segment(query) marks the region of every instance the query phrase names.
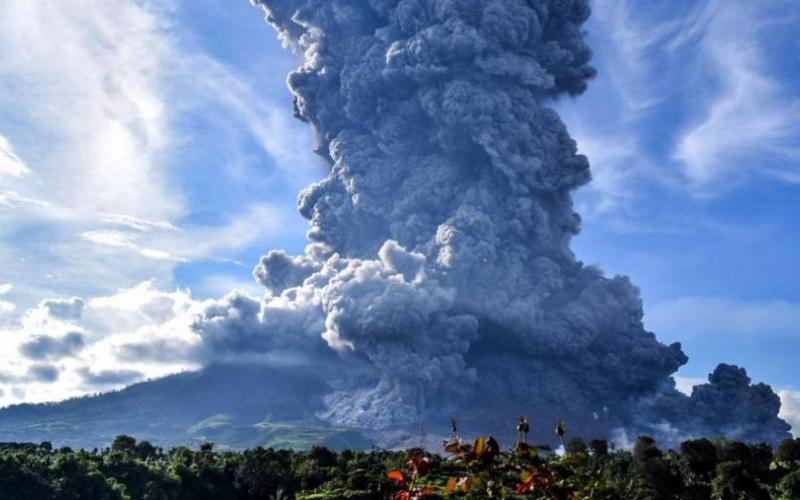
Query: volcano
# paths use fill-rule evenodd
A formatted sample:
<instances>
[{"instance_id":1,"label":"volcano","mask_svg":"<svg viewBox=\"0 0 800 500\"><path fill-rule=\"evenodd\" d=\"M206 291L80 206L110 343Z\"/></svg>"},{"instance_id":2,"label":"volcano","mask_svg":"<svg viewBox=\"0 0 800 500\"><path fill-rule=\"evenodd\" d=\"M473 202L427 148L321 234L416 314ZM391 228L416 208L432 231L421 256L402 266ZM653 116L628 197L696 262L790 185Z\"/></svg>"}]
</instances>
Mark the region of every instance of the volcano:
<instances>
[{"instance_id":1,"label":"volcano","mask_svg":"<svg viewBox=\"0 0 800 500\"><path fill-rule=\"evenodd\" d=\"M195 446L210 441L224 449L242 449L260 446L280 448L307 449L313 446L324 446L334 449L370 449L372 442L356 430L329 427L314 416L321 406L321 396L330 389L321 378L300 370L275 369L257 365L214 365L197 372L188 372L136 384L119 391L47 404L23 404L0 409L0 442L50 442L57 446L88 449L107 447L117 435L127 434L163 447L186 445Z\"/></svg>"}]
</instances>

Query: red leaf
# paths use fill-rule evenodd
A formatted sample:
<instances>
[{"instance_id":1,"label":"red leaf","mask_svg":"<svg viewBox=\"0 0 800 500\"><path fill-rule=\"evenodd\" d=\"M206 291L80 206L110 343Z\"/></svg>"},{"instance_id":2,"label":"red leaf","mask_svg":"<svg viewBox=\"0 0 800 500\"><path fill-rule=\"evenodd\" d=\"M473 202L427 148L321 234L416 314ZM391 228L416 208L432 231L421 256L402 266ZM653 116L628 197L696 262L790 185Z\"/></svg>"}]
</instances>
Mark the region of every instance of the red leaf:
<instances>
[{"instance_id":1,"label":"red leaf","mask_svg":"<svg viewBox=\"0 0 800 500\"><path fill-rule=\"evenodd\" d=\"M386 473L387 478L394 482L398 484L398 485L404 483L406 479L402 471L394 469L396 470L391 470Z\"/></svg>"},{"instance_id":2,"label":"red leaf","mask_svg":"<svg viewBox=\"0 0 800 500\"><path fill-rule=\"evenodd\" d=\"M430 466L430 458L426 456L419 454L411 454L408 458L405 464L406 468L412 472L415 476L417 473L424 474L429 470Z\"/></svg>"}]
</instances>

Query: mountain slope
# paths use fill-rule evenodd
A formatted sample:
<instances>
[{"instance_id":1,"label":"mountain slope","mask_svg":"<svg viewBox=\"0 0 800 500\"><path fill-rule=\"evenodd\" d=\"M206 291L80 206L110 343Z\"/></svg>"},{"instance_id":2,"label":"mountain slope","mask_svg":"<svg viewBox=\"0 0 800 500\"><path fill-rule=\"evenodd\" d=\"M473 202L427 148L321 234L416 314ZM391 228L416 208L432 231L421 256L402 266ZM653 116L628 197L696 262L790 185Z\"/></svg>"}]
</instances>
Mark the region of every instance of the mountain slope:
<instances>
[{"instance_id":1,"label":"mountain slope","mask_svg":"<svg viewBox=\"0 0 800 500\"><path fill-rule=\"evenodd\" d=\"M222 447L236 449L258 446L291 447L301 449L320 444L339 449L343 448L366 449L372 444L359 433L353 430L328 428L314 416L323 394L331 390L326 383L307 371L251 365L216 365L197 372L183 373L134 385L119 391L55 403L17 405L0 410L0 441L31 442L50 441L56 446L90 448L107 446L117 434L128 434L161 446L194 445L209 440Z\"/></svg>"}]
</instances>

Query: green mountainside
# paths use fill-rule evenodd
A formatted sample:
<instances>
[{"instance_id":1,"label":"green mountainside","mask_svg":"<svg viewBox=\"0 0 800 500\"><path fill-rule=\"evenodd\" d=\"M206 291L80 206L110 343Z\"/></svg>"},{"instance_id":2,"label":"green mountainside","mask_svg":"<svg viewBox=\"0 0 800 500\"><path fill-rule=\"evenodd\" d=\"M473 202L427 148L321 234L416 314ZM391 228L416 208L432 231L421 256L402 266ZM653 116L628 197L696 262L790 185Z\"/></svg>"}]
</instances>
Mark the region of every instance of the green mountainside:
<instances>
[{"instance_id":1,"label":"green mountainside","mask_svg":"<svg viewBox=\"0 0 800 500\"><path fill-rule=\"evenodd\" d=\"M0 410L0 441L29 442L49 441L58 446L89 449L105 446L118 435L125 434L164 446L197 445L211 440L219 447L229 449L243 449L257 446L304 449L317 445L337 449L369 449L373 444L356 430L329 428L314 416L320 396L331 389L314 375L260 366L218 365L196 372L188 372L137 384L119 391L55 403L17 405Z\"/></svg>"}]
</instances>

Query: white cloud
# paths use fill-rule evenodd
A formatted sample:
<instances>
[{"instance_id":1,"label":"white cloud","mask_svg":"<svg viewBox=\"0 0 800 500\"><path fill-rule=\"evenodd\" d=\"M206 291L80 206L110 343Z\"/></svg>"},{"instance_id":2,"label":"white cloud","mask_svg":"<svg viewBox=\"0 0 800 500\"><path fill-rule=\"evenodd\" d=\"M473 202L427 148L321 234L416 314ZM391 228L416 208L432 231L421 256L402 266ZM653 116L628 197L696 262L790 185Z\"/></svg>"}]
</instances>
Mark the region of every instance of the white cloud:
<instances>
[{"instance_id":1,"label":"white cloud","mask_svg":"<svg viewBox=\"0 0 800 500\"><path fill-rule=\"evenodd\" d=\"M795 438L800 438L800 391L788 390L784 389L779 391L779 396L781 400L781 408L779 416L792 426L791 432Z\"/></svg>"},{"instance_id":2,"label":"white cloud","mask_svg":"<svg viewBox=\"0 0 800 500\"><path fill-rule=\"evenodd\" d=\"M111 295L92 298L88 302L81 324L97 337L105 337L110 334L123 334L150 327L157 328L191 311L196 304L188 290L177 290L170 292L158 290L153 281L146 281L128 289L122 289Z\"/></svg>"},{"instance_id":3,"label":"white cloud","mask_svg":"<svg viewBox=\"0 0 800 500\"><path fill-rule=\"evenodd\" d=\"M34 207L49 207L53 205L46 201L25 197L14 191L0 191L0 208L7 209L15 209L27 205Z\"/></svg>"},{"instance_id":4,"label":"white cloud","mask_svg":"<svg viewBox=\"0 0 800 500\"><path fill-rule=\"evenodd\" d=\"M28 167L15 153L8 139L0 133L0 177L6 176L13 177L21 177L31 172Z\"/></svg>"},{"instance_id":5,"label":"white cloud","mask_svg":"<svg viewBox=\"0 0 800 500\"><path fill-rule=\"evenodd\" d=\"M660 163L648 155L648 121L657 110L657 106L668 99L674 86L675 71L665 71L672 63L667 48L674 39L697 23L698 13L692 10L674 19L664 20L664 16L645 15L649 9L627 1L597 0L588 27L588 39L595 52L595 63L599 68L599 75L590 85L587 94L574 101L563 100L556 105L576 141L580 152L590 159L593 181L580 192L578 209L589 219L609 220L608 216L636 212L640 187L650 182L677 186L674 173L660 167ZM625 224L618 218L614 218L614 225Z\"/></svg>"},{"instance_id":6,"label":"white cloud","mask_svg":"<svg viewBox=\"0 0 800 500\"><path fill-rule=\"evenodd\" d=\"M0 318L9 314L16 310L16 305L0 298ZM9 283L4 283L0 281L0 297L6 295L10 292L13 287L13 285Z\"/></svg>"},{"instance_id":7,"label":"white cloud","mask_svg":"<svg viewBox=\"0 0 800 500\"><path fill-rule=\"evenodd\" d=\"M55 205L94 214L103 213L106 220L113 218L119 223L137 224L148 219L168 224L187 212L180 184L170 177L171 157L186 146L187 137L178 127L181 116L204 107L215 106L229 120L256 138L266 152L278 160L278 166L297 173L310 163L309 147L297 148L298 137L306 137L305 127L293 120L282 106L278 107L261 97L245 78L181 39L169 14L169 4L135 0L118 5L98 0L80 0L63 6L42 0L10 0L0 5L0 80L4 85L0 109L17 119L19 133L29 138L24 149L37 165L35 182L15 183L13 189L28 198L49 200ZM22 163L5 138L0 135L0 159L0 172L5 171L6 162L20 172Z\"/></svg>"},{"instance_id":8,"label":"white cloud","mask_svg":"<svg viewBox=\"0 0 800 500\"><path fill-rule=\"evenodd\" d=\"M85 240L100 245L128 249L142 256L156 260L160 260L182 262L186 262L187 259L175 256L166 251L141 247L134 241L138 238L136 233L111 230L92 230L81 233L80 237Z\"/></svg>"},{"instance_id":9,"label":"white cloud","mask_svg":"<svg viewBox=\"0 0 800 500\"><path fill-rule=\"evenodd\" d=\"M18 305L22 310L59 289L84 290L122 286L153 275L168 282L170 267L144 265L152 260L143 256L140 263L128 258L125 266L118 266L127 251L121 245L114 260L107 250L99 253L74 235L92 230L98 218L110 224L136 224L144 220L167 221L185 214L184 200L167 171L169 152L176 142L172 126L175 114L167 104L175 85L170 85L172 61L181 56L163 14L154 3L138 0L116 5L96 0L79 0L63 5L39 0L11 0L0 3L0 77L4 90L0 95L0 113L9 118L9 137L26 137L15 142L16 153L36 167L23 179L4 179L0 198L0 253L9 276L17 285Z\"/></svg>"},{"instance_id":10,"label":"white cloud","mask_svg":"<svg viewBox=\"0 0 800 500\"><path fill-rule=\"evenodd\" d=\"M168 217L178 214L181 208L178 193L168 185L160 156L173 140L169 127L170 115L164 104L169 65L175 51L165 22L154 8L140 1L115 4L93 0L81 0L62 5L40 0L10 0L0 5L0 16L4 21L0 30L0 74L5 90L0 105L26 125L25 135L35 137L36 149L28 155L35 159L37 183L26 195L89 211L120 212L146 216Z\"/></svg>"},{"instance_id":11,"label":"white cloud","mask_svg":"<svg viewBox=\"0 0 800 500\"><path fill-rule=\"evenodd\" d=\"M111 225L118 225L141 231L148 231L156 229L178 229L172 224L165 221L154 221L122 214L100 214L99 222Z\"/></svg>"},{"instance_id":12,"label":"white cloud","mask_svg":"<svg viewBox=\"0 0 800 500\"><path fill-rule=\"evenodd\" d=\"M12 119L0 138L0 257L15 288L16 314L20 314L43 298L64 291L99 295L152 278L163 286L171 285L176 264L206 258L232 263L238 250L274 235L289 214L259 201L238 198L228 205L237 209L208 223L196 214L207 209L202 200L184 196L196 173L186 153L218 149L226 155L215 175L232 177L236 168L227 164L229 142L256 142L279 166L277 173L260 168L256 175L237 180L246 188L275 176L295 187L315 176L306 127L291 118L283 104L275 107L254 82L201 50L192 39L191 28L174 16L175 1L132 0L119 5L97 0L83 0L55 5L44 0L11 0L0 3L0 80L4 90L0 95L0 113ZM234 136L198 143L190 133L199 115ZM5 174L22 171L22 157L33 167L24 178ZM14 139L14 150L6 136Z\"/></svg>"},{"instance_id":13,"label":"white cloud","mask_svg":"<svg viewBox=\"0 0 800 500\"><path fill-rule=\"evenodd\" d=\"M0 330L4 343L0 355L0 364L3 368L0 379L0 406L23 401L36 402L58 400L68 397L115 388L140 380L198 368L193 349L202 339L189 328L199 304L185 289L168 292L159 290L149 281L110 295L92 298L85 303L76 299L43 302L25 312L18 325ZM77 302L82 305L81 315L54 314L53 304L65 304Z\"/></svg>"},{"instance_id":14,"label":"white cloud","mask_svg":"<svg viewBox=\"0 0 800 500\"><path fill-rule=\"evenodd\" d=\"M180 262L186 262L186 260L178 257L173 256L167 252L160 250L153 249L149 248L144 248L140 250L140 254L146 257L151 258L157 260L172 260Z\"/></svg>"},{"instance_id":15,"label":"white cloud","mask_svg":"<svg viewBox=\"0 0 800 500\"><path fill-rule=\"evenodd\" d=\"M605 64L604 68L613 87L624 105L624 119L629 120L637 113L646 111L666 98L671 76L660 70L664 67L661 53L678 38L693 30L703 18L703 10L693 10L682 12L673 18L665 20L663 15L657 16L657 20L647 15L648 10L638 3L622 0L596 0L591 23L598 23L602 29L600 33L590 32L590 36L602 38L603 50L598 55ZM651 3L649 7L658 10L658 3ZM669 8L676 9L673 3L669 2Z\"/></svg>"},{"instance_id":16,"label":"white cloud","mask_svg":"<svg viewBox=\"0 0 800 500\"><path fill-rule=\"evenodd\" d=\"M592 182L583 191L584 198L589 194L589 202L584 201L584 205L578 207L580 213L588 218L593 219L625 210L634 199L636 191L630 187L636 178L643 172L643 157L639 151L633 136L611 138L606 136L586 134L581 130L573 134L579 146L579 153L586 155L591 160L592 172Z\"/></svg>"},{"instance_id":17,"label":"white cloud","mask_svg":"<svg viewBox=\"0 0 800 500\"><path fill-rule=\"evenodd\" d=\"M748 336L776 336L797 335L800 322L800 303L779 300L746 302L714 297L685 297L669 301L658 303L648 308L644 319L648 329L655 331L680 333L682 337L714 335L729 336L743 335Z\"/></svg>"},{"instance_id":18,"label":"white cloud","mask_svg":"<svg viewBox=\"0 0 800 500\"><path fill-rule=\"evenodd\" d=\"M687 396L691 396L694 386L706 383L709 381L705 378L695 377L689 377L673 376L676 384L676 389Z\"/></svg>"},{"instance_id":19,"label":"white cloud","mask_svg":"<svg viewBox=\"0 0 800 500\"><path fill-rule=\"evenodd\" d=\"M763 46L763 37L771 37L777 25L799 15L788 3L781 10L759 2L715 2L710 3L710 13L699 47L701 57L697 63L698 70L710 73L719 88L698 104L702 110L700 118L687 128L676 144L674 157L684 164L686 174L699 190L722 179L726 185L744 175L760 175L796 183L800 182L800 96L790 94L778 80L770 75L769 49Z\"/></svg>"},{"instance_id":20,"label":"white cloud","mask_svg":"<svg viewBox=\"0 0 800 500\"><path fill-rule=\"evenodd\" d=\"M786 73L781 57L795 49L792 28L800 17L796 1L759 2L710 0L706 2L645 2L597 0L587 27L589 41L594 50L599 73L586 94L574 102L565 100L556 104L581 149L591 160L594 181L578 194L579 210L590 218L626 228L641 212L643 193L704 198L723 193L757 176L785 182L800 183L800 94Z\"/></svg>"},{"instance_id":21,"label":"white cloud","mask_svg":"<svg viewBox=\"0 0 800 500\"><path fill-rule=\"evenodd\" d=\"M99 229L82 232L80 238L99 245L128 249L151 259L184 262L196 259L216 259L228 261L222 254L263 240L281 228L280 221L287 216L268 204L257 204L248 208L245 212L232 215L231 219L220 225L188 225L180 228L171 224L158 226L152 224L145 226L141 223L127 224L128 228L112 229Z\"/></svg>"},{"instance_id":22,"label":"white cloud","mask_svg":"<svg viewBox=\"0 0 800 500\"><path fill-rule=\"evenodd\" d=\"M278 167L290 173L292 177L304 183L314 180L320 174L316 171L318 160L310 154L312 147L307 127L302 126L283 106L278 106L261 98L255 89L244 79L216 60L202 56L196 56L184 61L185 72L189 75L194 75L195 91L201 92L207 100L216 102L243 124L257 140L264 151L275 159Z\"/></svg>"},{"instance_id":23,"label":"white cloud","mask_svg":"<svg viewBox=\"0 0 800 500\"><path fill-rule=\"evenodd\" d=\"M16 309L16 305L7 301L0 299L0 317L13 313Z\"/></svg>"},{"instance_id":24,"label":"white cloud","mask_svg":"<svg viewBox=\"0 0 800 500\"><path fill-rule=\"evenodd\" d=\"M84 239L91 242L103 245L127 248L136 247L131 241L131 237L126 233L116 231L97 230L93 231L87 231L79 235Z\"/></svg>"},{"instance_id":25,"label":"white cloud","mask_svg":"<svg viewBox=\"0 0 800 500\"><path fill-rule=\"evenodd\" d=\"M233 290L239 290L256 297L264 295L265 291L263 287L251 276L245 279L241 279L227 274L211 274L203 277L199 284L193 287L193 291L198 292L203 296L210 297L220 297L225 295Z\"/></svg>"}]
</instances>

